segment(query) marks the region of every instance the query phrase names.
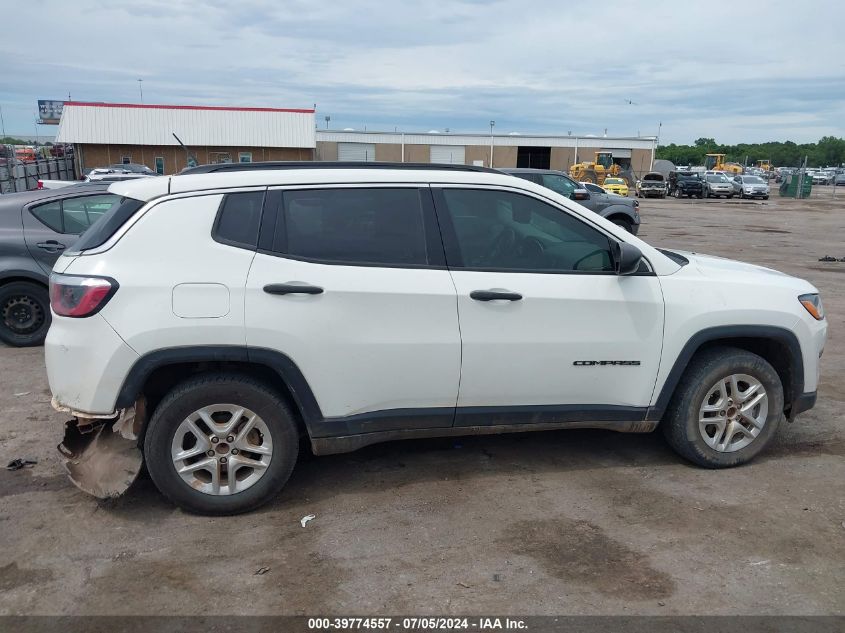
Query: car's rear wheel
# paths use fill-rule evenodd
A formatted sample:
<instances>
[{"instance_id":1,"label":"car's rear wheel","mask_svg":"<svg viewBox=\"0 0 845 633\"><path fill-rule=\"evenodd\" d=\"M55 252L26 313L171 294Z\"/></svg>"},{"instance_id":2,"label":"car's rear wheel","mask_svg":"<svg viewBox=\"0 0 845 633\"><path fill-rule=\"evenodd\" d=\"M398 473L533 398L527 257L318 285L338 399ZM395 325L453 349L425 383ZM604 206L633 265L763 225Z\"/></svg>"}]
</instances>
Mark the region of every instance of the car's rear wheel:
<instances>
[{"instance_id":1,"label":"car's rear wheel","mask_svg":"<svg viewBox=\"0 0 845 633\"><path fill-rule=\"evenodd\" d=\"M298 434L294 416L283 399L267 386L249 377L235 374L219 374L196 377L174 388L158 405L149 424L144 443L145 460L152 479L161 492L179 507L191 512L212 515L228 515L249 511L265 503L278 494L290 476L298 456Z\"/></svg>"},{"instance_id":2,"label":"car's rear wheel","mask_svg":"<svg viewBox=\"0 0 845 633\"><path fill-rule=\"evenodd\" d=\"M0 340L9 345L20 347L41 345L45 338L51 322L51 316L47 289L40 285L29 282L22 281L8 283L0 287Z\"/></svg>"},{"instance_id":3,"label":"car's rear wheel","mask_svg":"<svg viewBox=\"0 0 845 633\"><path fill-rule=\"evenodd\" d=\"M745 350L727 347L719 347L704 351L694 358L678 385L661 424L664 435L671 446L682 456L698 465L710 468L730 467L746 463L763 450L775 434L783 416L783 388L778 374L764 358Z\"/></svg>"}]
</instances>

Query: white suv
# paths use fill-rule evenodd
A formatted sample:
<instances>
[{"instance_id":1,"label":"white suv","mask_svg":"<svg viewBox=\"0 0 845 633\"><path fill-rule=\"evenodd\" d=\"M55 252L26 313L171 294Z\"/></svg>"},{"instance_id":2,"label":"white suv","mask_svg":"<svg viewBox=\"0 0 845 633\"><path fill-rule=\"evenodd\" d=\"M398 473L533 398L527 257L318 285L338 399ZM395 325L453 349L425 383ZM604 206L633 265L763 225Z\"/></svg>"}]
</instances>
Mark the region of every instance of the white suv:
<instances>
[{"instance_id":1,"label":"white suv","mask_svg":"<svg viewBox=\"0 0 845 633\"><path fill-rule=\"evenodd\" d=\"M110 191L125 197L57 261L51 281L52 326L46 341L47 369L56 407L73 415L60 449L76 485L103 498L122 493L137 475L143 458L157 487L178 506L200 513L227 514L253 509L279 493L294 467L302 437L316 454L344 452L385 440L583 427L647 433L660 425L671 445L684 457L707 468L744 464L765 447L782 421L814 405L827 326L817 290L805 281L764 268L708 256L655 249L614 224L540 185L480 167L256 163L200 167L188 174L112 184Z\"/></svg>"}]
</instances>

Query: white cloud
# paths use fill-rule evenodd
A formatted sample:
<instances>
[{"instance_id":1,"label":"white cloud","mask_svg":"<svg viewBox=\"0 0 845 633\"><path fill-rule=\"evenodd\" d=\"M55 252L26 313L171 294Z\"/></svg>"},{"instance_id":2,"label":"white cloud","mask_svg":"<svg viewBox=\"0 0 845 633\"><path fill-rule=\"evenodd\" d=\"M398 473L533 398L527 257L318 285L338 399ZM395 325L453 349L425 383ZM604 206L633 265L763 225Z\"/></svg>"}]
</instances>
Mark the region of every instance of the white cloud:
<instances>
[{"instance_id":1,"label":"white cloud","mask_svg":"<svg viewBox=\"0 0 845 633\"><path fill-rule=\"evenodd\" d=\"M350 0L333 3L205 0L135 0L131 3L45 0L38 2L16 2L0 45L0 84L7 131L29 129L37 98L61 98L69 92L78 100L136 101L141 77L147 102L301 106L315 104L338 125L415 129L484 130L490 117L509 128L530 131L627 134L653 134L662 120L664 140L686 143L702 135L730 142L791 138L797 141L816 140L820 134L843 135L845 76L839 27L845 20L845 4L821 2L713 3L603 1L600 10L561 2L401 1Z\"/></svg>"}]
</instances>

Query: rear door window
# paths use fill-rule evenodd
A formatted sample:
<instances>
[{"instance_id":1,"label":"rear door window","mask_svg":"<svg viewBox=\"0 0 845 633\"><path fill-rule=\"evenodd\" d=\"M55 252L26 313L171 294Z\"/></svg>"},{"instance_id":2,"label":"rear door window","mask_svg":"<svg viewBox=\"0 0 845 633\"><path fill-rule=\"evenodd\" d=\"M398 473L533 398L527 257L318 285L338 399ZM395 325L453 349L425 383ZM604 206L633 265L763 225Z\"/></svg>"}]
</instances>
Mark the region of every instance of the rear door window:
<instances>
[{"instance_id":1,"label":"rear door window","mask_svg":"<svg viewBox=\"0 0 845 633\"><path fill-rule=\"evenodd\" d=\"M353 265L420 266L430 264L422 196L430 196L427 190L421 191L416 188L335 188L307 190L283 191L271 250L288 256L318 262Z\"/></svg>"}]
</instances>

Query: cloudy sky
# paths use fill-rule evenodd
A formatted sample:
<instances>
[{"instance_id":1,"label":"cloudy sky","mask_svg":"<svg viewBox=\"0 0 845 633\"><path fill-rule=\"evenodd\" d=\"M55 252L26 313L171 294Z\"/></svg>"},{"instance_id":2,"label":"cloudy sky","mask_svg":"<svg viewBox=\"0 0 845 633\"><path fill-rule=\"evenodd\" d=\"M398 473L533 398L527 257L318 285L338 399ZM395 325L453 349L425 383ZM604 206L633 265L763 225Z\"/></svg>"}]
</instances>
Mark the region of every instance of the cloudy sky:
<instances>
[{"instance_id":1,"label":"cloudy sky","mask_svg":"<svg viewBox=\"0 0 845 633\"><path fill-rule=\"evenodd\" d=\"M688 143L703 135L727 143L773 140L814 141L825 135L845 136L845 3L839 0L698 2L606 0L602 2L447 0L322 0L132 0L125 2L82 0L0 0L4 25L0 48L0 99L6 132L32 133L38 98L138 103L141 78L145 103L293 107L317 107L320 126L331 115L331 127L379 130L484 132L495 119L497 132L654 135L662 121L661 142Z\"/></svg>"}]
</instances>

